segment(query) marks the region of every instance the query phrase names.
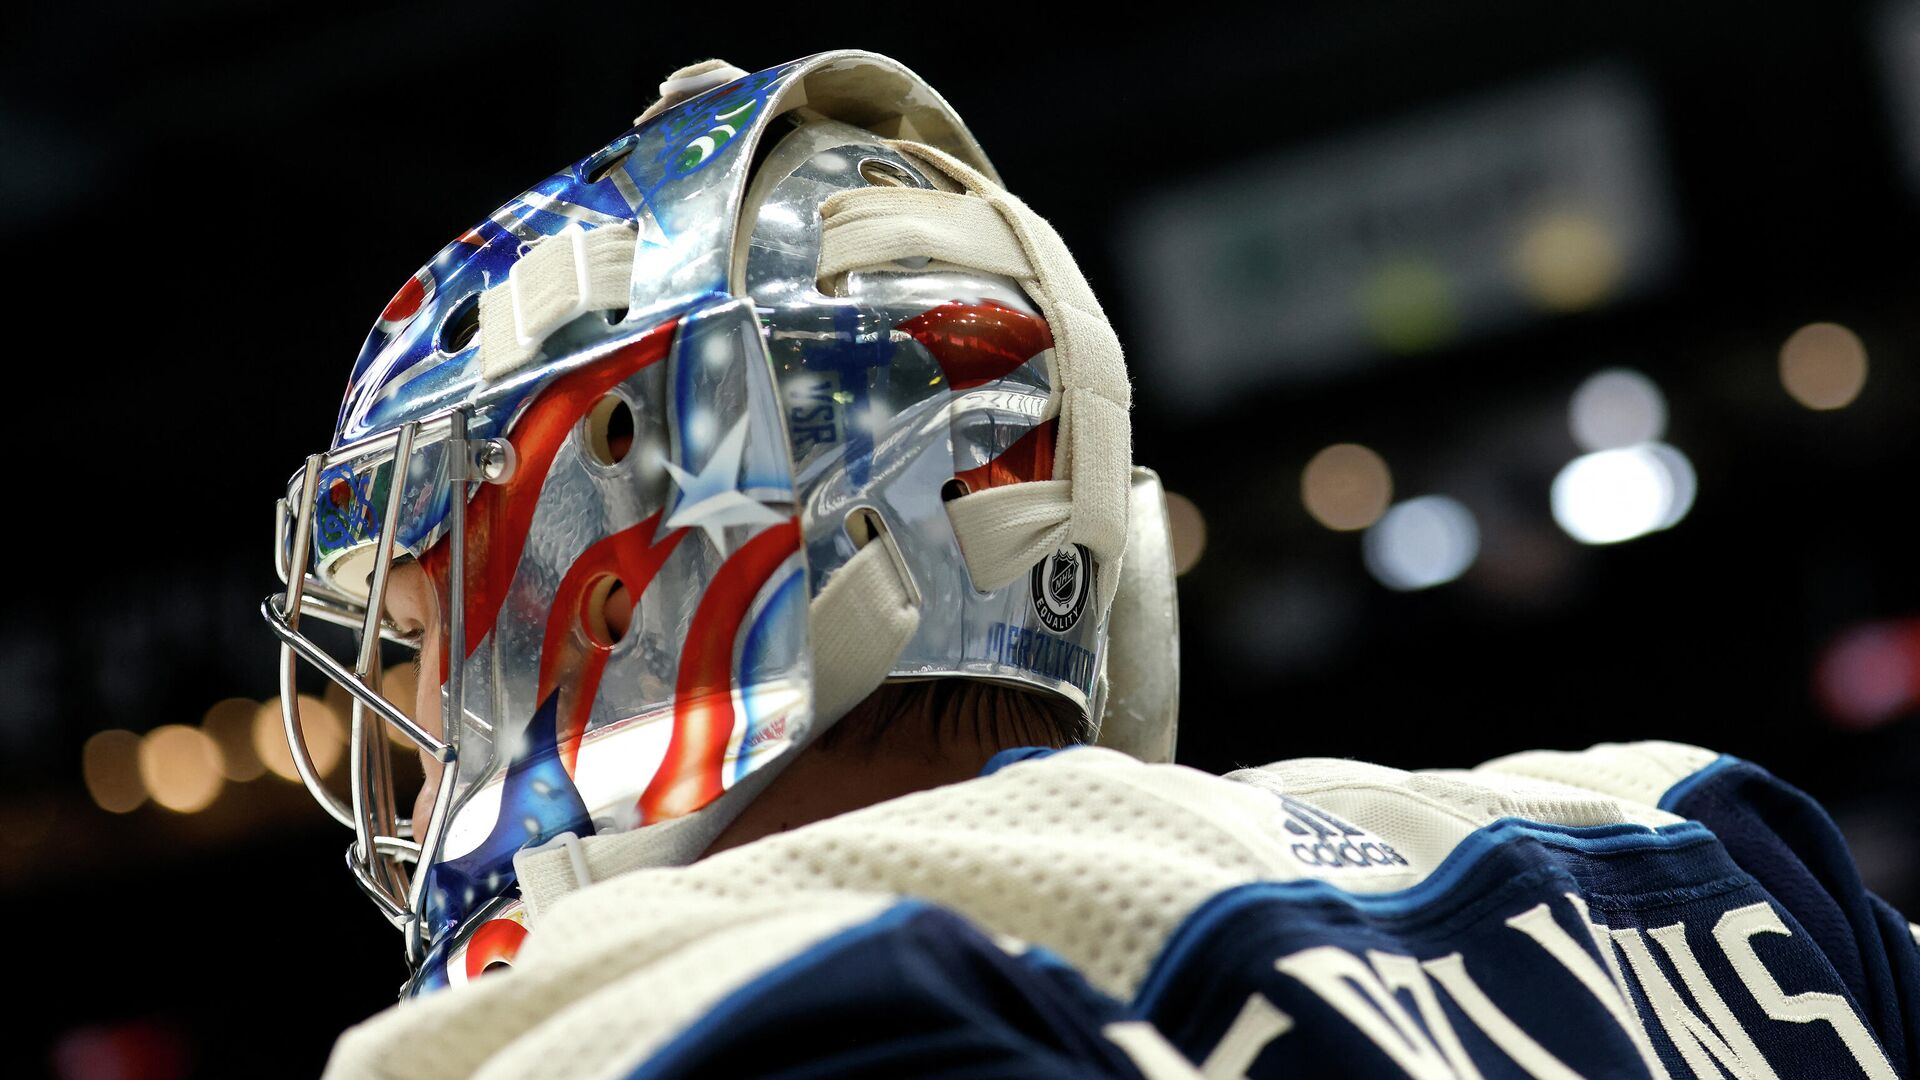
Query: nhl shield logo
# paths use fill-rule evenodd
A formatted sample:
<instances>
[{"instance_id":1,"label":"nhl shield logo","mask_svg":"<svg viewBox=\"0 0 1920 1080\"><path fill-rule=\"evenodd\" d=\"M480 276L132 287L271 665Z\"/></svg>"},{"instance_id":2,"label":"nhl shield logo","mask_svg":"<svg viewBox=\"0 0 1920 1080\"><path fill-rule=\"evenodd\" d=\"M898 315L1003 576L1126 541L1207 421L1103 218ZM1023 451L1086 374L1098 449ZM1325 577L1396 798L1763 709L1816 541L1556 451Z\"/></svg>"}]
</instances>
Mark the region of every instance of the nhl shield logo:
<instances>
[{"instance_id":1,"label":"nhl shield logo","mask_svg":"<svg viewBox=\"0 0 1920 1080\"><path fill-rule=\"evenodd\" d=\"M1094 568L1090 553L1084 546L1075 544L1059 549L1034 566L1031 572L1032 603L1036 615L1047 628L1057 633L1068 631L1079 621L1093 584Z\"/></svg>"}]
</instances>

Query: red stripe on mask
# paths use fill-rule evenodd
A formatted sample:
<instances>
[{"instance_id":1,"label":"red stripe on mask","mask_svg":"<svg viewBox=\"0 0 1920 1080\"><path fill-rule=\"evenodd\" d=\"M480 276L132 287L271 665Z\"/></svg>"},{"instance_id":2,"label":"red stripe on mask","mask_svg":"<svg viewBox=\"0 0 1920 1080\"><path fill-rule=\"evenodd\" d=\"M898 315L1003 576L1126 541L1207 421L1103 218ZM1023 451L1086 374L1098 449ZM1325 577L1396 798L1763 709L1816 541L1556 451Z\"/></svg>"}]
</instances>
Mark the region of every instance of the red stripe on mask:
<instances>
[{"instance_id":1,"label":"red stripe on mask","mask_svg":"<svg viewBox=\"0 0 1920 1080\"><path fill-rule=\"evenodd\" d=\"M734 648L740 625L755 597L779 567L799 549L799 521L792 519L756 534L722 564L702 598L690 626L678 671L673 728L662 764L637 802L644 823L681 816L703 807L721 794L724 756L736 720L732 701Z\"/></svg>"},{"instance_id":2,"label":"red stripe on mask","mask_svg":"<svg viewBox=\"0 0 1920 1080\"><path fill-rule=\"evenodd\" d=\"M1049 326L1044 320L987 299L980 304L950 303L937 306L896 326L926 347L939 364L952 390L965 390L1007 376L1036 355L1054 346Z\"/></svg>"},{"instance_id":3,"label":"red stripe on mask","mask_svg":"<svg viewBox=\"0 0 1920 1080\"><path fill-rule=\"evenodd\" d=\"M560 758L569 776L575 775L580 744L602 675L616 643L597 638L589 627L586 599L595 586L608 576L620 580L637 613L644 591L687 532L683 529L673 530L655 544L660 512L641 522L600 540L583 552L563 577L549 613L541 656L536 700L544 702L557 685L561 696L557 707L556 742Z\"/></svg>"},{"instance_id":4,"label":"red stripe on mask","mask_svg":"<svg viewBox=\"0 0 1920 1080\"><path fill-rule=\"evenodd\" d=\"M524 550L538 499L559 448L571 430L608 391L637 372L667 357L679 319L663 322L642 336L589 366L557 378L537 394L507 436L517 459L516 471L504 484L483 484L470 501L466 523L466 651L470 655L493 629ZM451 545L442 541L425 556L423 563L445 597ZM440 670L443 684L451 667L443 654Z\"/></svg>"},{"instance_id":5,"label":"red stripe on mask","mask_svg":"<svg viewBox=\"0 0 1920 1080\"><path fill-rule=\"evenodd\" d=\"M1055 439L1057 420L1047 420L1029 430L993 459L975 468L956 472L954 477L966 485L969 493L1021 482L1052 479L1055 454Z\"/></svg>"}]
</instances>

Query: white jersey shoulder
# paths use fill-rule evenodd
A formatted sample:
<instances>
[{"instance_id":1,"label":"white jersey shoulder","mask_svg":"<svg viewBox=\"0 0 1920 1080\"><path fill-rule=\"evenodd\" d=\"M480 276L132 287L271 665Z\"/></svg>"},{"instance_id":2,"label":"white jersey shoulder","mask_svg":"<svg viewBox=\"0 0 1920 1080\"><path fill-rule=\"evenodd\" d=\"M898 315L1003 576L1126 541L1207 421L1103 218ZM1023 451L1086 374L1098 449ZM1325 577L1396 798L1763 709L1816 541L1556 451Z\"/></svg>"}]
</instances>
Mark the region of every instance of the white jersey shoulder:
<instances>
[{"instance_id":1,"label":"white jersey shoulder","mask_svg":"<svg viewBox=\"0 0 1920 1080\"><path fill-rule=\"evenodd\" d=\"M1388 892L1417 884L1472 832L1506 816L1564 825L1663 824L1679 820L1655 807L1661 792L1715 755L1664 743L1565 754L1517 754L1472 771L1409 772L1345 760L1290 760L1217 777L1178 765L1145 765L1112 751L1083 747L1008 766L976 780L910 795L737 848L685 867L631 868L621 836L583 840L584 859L564 852L523 868L533 930L513 971L389 1011L347 1033L330 1066L333 1076L541 1076L594 1075L641 1059L725 995L827 936L868 919L902 895L928 900L961 914L1012 950L1041 944L1081 971L1095 988L1129 1001L1175 927L1208 898L1248 881L1320 879L1352 892Z\"/></svg>"}]
</instances>

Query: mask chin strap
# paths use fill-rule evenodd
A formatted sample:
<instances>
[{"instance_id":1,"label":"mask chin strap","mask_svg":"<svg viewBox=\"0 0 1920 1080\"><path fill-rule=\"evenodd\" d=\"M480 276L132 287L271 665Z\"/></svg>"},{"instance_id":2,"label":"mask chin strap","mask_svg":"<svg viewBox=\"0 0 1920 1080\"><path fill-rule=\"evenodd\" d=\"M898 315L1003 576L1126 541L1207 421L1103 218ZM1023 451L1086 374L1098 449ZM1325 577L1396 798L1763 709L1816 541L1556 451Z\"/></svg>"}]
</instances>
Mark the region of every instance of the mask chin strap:
<instances>
[{"instance_id":1,"label":"mask chin strap","mask_svg":"<svg viewBox=\"0 0 1920 1080\"><path fill-rule=\"evenodd\" d=\"M833 575L810 604L809 635L814 657L814 738L882 684L902 651L919 630L921 596L890 532L882 528Z\"/></svg>"}]
</instances>

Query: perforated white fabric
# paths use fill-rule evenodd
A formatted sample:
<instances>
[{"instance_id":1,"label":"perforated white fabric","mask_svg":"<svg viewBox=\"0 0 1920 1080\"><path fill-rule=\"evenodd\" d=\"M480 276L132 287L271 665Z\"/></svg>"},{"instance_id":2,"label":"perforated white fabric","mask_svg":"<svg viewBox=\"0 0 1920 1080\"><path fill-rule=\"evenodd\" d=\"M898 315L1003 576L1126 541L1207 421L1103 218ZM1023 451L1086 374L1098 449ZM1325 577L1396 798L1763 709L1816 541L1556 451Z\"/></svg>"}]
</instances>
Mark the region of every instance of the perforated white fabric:
<instances>
[{"instance_id":1,"label":"perforated white fabric","mask_svg":"<svg viewBox=\"0 0 1920 1080\"><path fill-rule=\"evenodd\" d=\"M813 943L875 917L892 902L884 897L833 894L790 898L767 895L745 900L714 897L682 906L658 921L633 910L607 920L600 933L567 949L547 941L544 963L525 953L511 974L477 979L458 989L401 1005L348 1032L336 1046L327 1076L408 1079L474 1077L528 1080L622 1076L741 983L788 960Z\"/></svg>"},{"instance_id":2,"label":"perforated white fabric","mask_svg":"<svg viewBox=\"0 0 1920 1080\"><path fill-rule=\"evenodd\" d=\"M1647 741L1628 744L1601 744L1581 752L1530 751L1499 758L1479 766L1476 772L1515 778L1529 778L1642 805L1657 805L1663 795L1676 783L1708 766L1720 755L1698 747L1665 741Z\"/></svg>"},{"instance_id":3,"label":"perforated white fabric","mask_svg":"<svg viewBox=\"0 0 1920 1080\"><path fill-rule=\"evenodd\" d=\"M1099 989L1128 1001L1174 928L1202 901L1229 887L1256 880L1319 878L1352 892L1390 892L1422 881L1473 830L1509 815L1568 825L1679 820L1647 806L1558 782L1494 771L1415 773L1335 759L1284 762L1219 778L1174 765L1145 765L1114 751L1085 748L1007 767L990 777L911 795L746 845L684 867L621 871L622 836L583 839L584 855L599 883L569 892L571 870L549 874L516 969L384 1014L351 1032L336 1051L330 1075L431 1077L477 1075L542 1077L616 1075L725 993L834 931L872 917L899 896L921 897L964 915L996 939L1043 945L1075 966ZM1301 860L1303 827L1330 814L1394 849L1407 864L1315 866ZM1633 774L1634 747L1601 747L1587 754L1551 758L1556 775ZM1644 750L1666 765L1714 759L1711 753L1660 743Z\"/></svg>"}]
</instances>

